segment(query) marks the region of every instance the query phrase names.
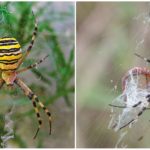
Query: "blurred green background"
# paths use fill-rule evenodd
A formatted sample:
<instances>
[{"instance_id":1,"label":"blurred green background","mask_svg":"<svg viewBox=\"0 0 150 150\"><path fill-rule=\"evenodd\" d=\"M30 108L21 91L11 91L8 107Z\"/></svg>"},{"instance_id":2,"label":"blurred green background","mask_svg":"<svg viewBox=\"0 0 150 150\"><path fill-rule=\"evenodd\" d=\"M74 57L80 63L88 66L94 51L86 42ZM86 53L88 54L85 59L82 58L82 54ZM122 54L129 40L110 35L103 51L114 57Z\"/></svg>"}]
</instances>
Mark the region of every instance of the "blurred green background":
<instances>
[{"instance_id":1,"label":"blurred green background","mask_svg":"<svg viewBox=\"0 0 150 150\"><path fill-rule=\"evenodd\" d=\"M150 67L145 62L134 55L135 52L150 58L150 53L149 49L150 45L150 4L145 2L77 2L77 52L76 56L77 60L77 128L77 147L111 148L115 147L121 133L107 128L110 120L111 109L108 105L118 96L121 94L121 79L126 72L131 68L137 66L145 67L144 66ZM150 135L149 111L146 111L139 119L138 121L131 129L127 128L123 131L129 131L118 147L124 147L127 145L132 148L141 148L150 147L149 141Z\"/></svg>"},{"instance_id":2,"label":"blurred green background","mask_svg":"<svg viewBox=\"0 0 150 150\"><path fill-rule=\"evenodd\" d=\"M45 55L49 54L49 57L41 64L38 67L19 75L28 86L36 93L39 98L49 109L52 115L52 135L48 134L49 129L47 116L41 111L43 120L43 124L36 140L32 140L38 126L38 122L31 103L18 87L10 91L6 86L1 90L0 97L0 116L1 120L0 127L0 137L7 133L4 129L5 122L4 117L7 113L8 109L14 106L14 109L11 118L14 124L12 128L14 131L14 138L6 142L6 147L19 147L23 148L32 147L44 148L74 147L74 3L72 2L4 2L0 2L0 33L1 37L7 36L14 37L20 42L24 53L30 42L34 26L34 18L31 11L33 10L38 23L38 34L34 45L29 57L26 60L21 67L24 67L29 65L44 57Z\"/></svg>"}]
</instances>

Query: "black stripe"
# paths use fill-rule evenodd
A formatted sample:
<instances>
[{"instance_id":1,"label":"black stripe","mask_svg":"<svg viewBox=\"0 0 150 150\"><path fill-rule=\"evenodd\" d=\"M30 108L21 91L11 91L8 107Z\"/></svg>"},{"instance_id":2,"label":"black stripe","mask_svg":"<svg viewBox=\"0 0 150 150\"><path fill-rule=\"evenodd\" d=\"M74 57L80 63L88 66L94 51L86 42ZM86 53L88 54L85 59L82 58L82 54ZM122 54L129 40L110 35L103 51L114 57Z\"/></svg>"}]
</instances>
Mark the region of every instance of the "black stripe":
<instances>
[{"instance_id":1,"label":"black stripe","mask_svg":"<svg viewBox=\"0 0 150 150\"><path fill-rule=\"evenodd\" d=\"M11 48L9 49L0 49L0 53L7 53L16 52L20 50L20 48Z\"/></svg>"},{"instance_id":2,"label":"black stripe","mask_svg":"<svg viewBox=\"0 0 150 150\"><path fill-rule=\"evenodd\" d=\"M33 93L29 93L28 95L29 99L32 99L34 95ZM33 103L33 105L34 105L34 104Z\"/></svg>"},{"instance_id":3,"label":"black stripe","mask_svg":"<svg viewBox=\"0 0 150 150\"><path fill-rule=\"evenodd\" d=\"M37 31L38 29L37 24L34 30Z\"/></svg>"},{"instance_id":4,"label":"black stripe","mask_svg":"<svg viewBox=\"0 0 150 150\"><path fill-rule=\"evenodd\" d=\"M47 112L48 115L51 116L50 112Z\"/></svg>"},{"instance_id":5,"label":"black stripe","mask_svg":"<svg viewBox=\"0 0 150 150\"><path fill-rule=\"evenodd\" d=\"M39 122L40 126L42 123L42 121L40 119Z\"/></svg>"},{"instance_id":6,"label":"black stripe","mask_svg":"<svg viewBox=\"0 0 150 150\"><path fill-rule=\"evenodd\" d=\"M37 34L37 32L34 32L33 35L36 36Z\"/></svg>"},{"instance_id":7,"label":"black stripe","mask_svg":"<svg viewBox=\"0 0 150 150\"><path fill-rule=\"evenodd\" d=\"M35 100L38 102L39 102L39 100L36 96Z\"/></svg>"},{"instance_id":8,"label":"black stripe","mask_svg":"<svg viewBox=\"0 0 150 150\"><path fill-rule=\"evenodd\" d=\"M140 100L138 103L132 106L132 107L136 107L142 103Z\"/></svg>"},{"instance_id":9,"label":"black stripe","mask_svg":"<svg viewBox=\"0 0 150 150\"><path fill-rule=\"evenodd\" d=\"M146 97L146 98L150 98L150 94L149 93Z\"/></svg>"},{"instance_id":10,"label":"black stripe","mask_svg":"<svg viewBox=\"0 0 150 150\"><path fill-rule=\"evenodd\" d=\"M147 107L143 107L142 109L138 114L138 116L142 115L142 114L146 108Z\"/></svg>"},{"instance_id":11,"label":"black stripe","mask_svg":"<svg viewBox=\"0 0 150 150\"><path fill-rule=\"evenodd\" d=\"M34 102L33 101L33 106L36 107L36 103Z\"/></svg>"},{"instance_id":12,"label":"black stripe","mask_svg":"<svg viewBox=\"0 0 150 150\"><path fill-rule=\"evenodd\" d=\"M0 69L2 71L15 71L17 69Z\"/></svg>"},{"instance_id":13,"label":"black stripe","mask_svg":"<svg viewBox=\"0 0 150 150\"><path fill-rule=\"evenodd\" d=\"M143 111L140 111L138 114L138 116L142 115Z\"/></svg>"},{"instance_id":14,"label":"black stripe","mask_svg":"<svg viewBox=\"0 0 150 150\"><path fill-rule=\"evenodd\" d=\"M40 117L40 115L41 114L37 113L37 117Z\"/></svg>"},{"instance_id":15,"label":"black stripe","mask_svg":"<svg viewBox=\"0 0 150 150\"><path fill-rule=\"evenodd\" d=\"M44 110L46 110L46 107L43 107Z\"/></svg>"},{"instance_id":16,"label":"black stripe","mask_svg":"<svg viewBox=\"0 0 150 150\"><path fill-rule=\"evenodd\" d=\"M0 60L0 62L4 62L5 63L9 62L13 62L16 61L15 62L19 60L17 58L16 60Z\"/></svg>"},{"instance_id":17,"label":"black stripe","mask_svg":"<svg viewBox=\"0 0 150 150\"><path fill-rule=\"evenodd\" d=\"M15 42L16 43L3 43L1 44L0 42L0 46L6 46L10 45L10 46L19 44Z\"/></svg>"},{"instance_id":18,"label":"black stripe","mask_svg":"<svg viewBox=\"0 0 150 150\"><path fill-rule=\"evenodd\" d=\"M27 50L28 51L30 51L32 47L32 45L30 45Z\"/></svg>"},{"instance_id":19,"label":"black stripe","mask_svg":"<svg viewBox=\"0 0 150 150\"><path fill-rule=\"evenodd\" d=\"M2 40L4 41L0 41L0 43L6 43L15 42L19 43L15 40Z\"/></svg>"},{"instance_id":20,"label":"black stripe","mask_svg":"<svg viewBox=\"0 0 150 150\"><path fill-rule=\"evenodd\" d=\"M9 53L11 54L6 54L0 55L0 58L6 56L12 56L12 55L16 56L22 54L20 53L15 54L13 53Z\"/></svg>"},{"instance_id":21,"label":"black stripe","mask_svg":"<svg viewBox=\"0 0 150 150\"><path fill-rule=\"evenodd\" d=\"M16 62L6 62L8 63L4 62L0 62L1 63L7 65L11 65L17 63L19 61L14 61Z\"/></svg>"}]
</instances>

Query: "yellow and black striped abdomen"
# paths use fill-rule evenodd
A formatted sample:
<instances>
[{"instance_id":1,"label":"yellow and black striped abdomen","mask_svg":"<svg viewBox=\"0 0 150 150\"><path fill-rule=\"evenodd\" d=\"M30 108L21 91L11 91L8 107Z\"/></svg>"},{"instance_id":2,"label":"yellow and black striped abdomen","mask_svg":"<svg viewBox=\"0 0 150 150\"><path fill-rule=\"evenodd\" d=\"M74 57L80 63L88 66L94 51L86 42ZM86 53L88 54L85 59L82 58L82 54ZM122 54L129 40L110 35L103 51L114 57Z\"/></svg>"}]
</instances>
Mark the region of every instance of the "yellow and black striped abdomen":
<instances>
[{"instance_id":1,"label":"yellow and black striped abdomen","mask_svg":"<svg viewBox=\"0 0 150 150\"><path fill-rule=\"evenodd\" d=\"M18 61L22 58L22 53L20 45L16 39L15 38L5 37L4 38L0 38L0 70L13 70L17 69L18 65Z\"/></svg>"}]
</instances>

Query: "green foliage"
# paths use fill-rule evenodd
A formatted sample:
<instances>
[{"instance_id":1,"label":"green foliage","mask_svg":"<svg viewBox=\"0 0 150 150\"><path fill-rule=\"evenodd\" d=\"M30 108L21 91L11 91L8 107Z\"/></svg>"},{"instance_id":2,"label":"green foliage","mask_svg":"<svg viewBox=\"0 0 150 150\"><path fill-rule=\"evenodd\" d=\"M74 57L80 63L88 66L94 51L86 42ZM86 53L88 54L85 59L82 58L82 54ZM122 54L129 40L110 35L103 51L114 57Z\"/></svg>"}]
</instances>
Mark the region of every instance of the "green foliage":
<instances>
[{"instance_id":1,"label":"green foliage","mask_svg":"<svg viewBox=\"0 0 150 150\"><path fill-rule=\"evenodd\" d=\"M51 81L49 78L46 78L46 75L56 80L56 84L57 88L56 93L63 90L68 89L69 89L67 86L69 82L72 78L74 74L74 48L71 49L70 52L69 58L65 58L64 53L60 44L59 45L58 37L53 26L52 28L51 22L47 22L47 20L45 20L45 21L39 22L39 34L42 34L43 31L50 34L46 34L45 39L45 43L43 44L47 44L49 46L51 58L53 59L53 70L49 72L44 72L45 68L44 67L39 69L39 70L35 69L31 70L36 76L40 77L42 81L50 85ZM0 13L3 17L3 24L5 24L6 25L4 30L8 32L9 36L14 36L23 46L29 43L32 35L30 31L34 30L33 29L34 22L33 17L31 12L33 3L20 2L18 3L8 3L10 2L2 4L0 9ZM15 9L19 12L19 17L15 16L15 14L10 14L9 11L9 5L13 5ZM29 59L24 63L25 65L23 66L26 66L33 63L33 60ZM11 26L12 31L9 30L8 26ZM15 26L15 30L14 31L13 26ZM39 71L40 70L42 70L42 73ZM44 10L46 8L43 8L43 12ZM42 14L38 14L41 15L42 17ZM33 18L32 19L32 20L29 19ZM1 35L3 35L2 32ZM9 35L12 34L14 35Z\"/></svg>"},{"instance_id":2,"label":"green foliage","mask_svg":"<svg viewBox=\"0 0 150 150\"><path fill-rule=\"evenodd\" d=\"M73 20L74 14L73 7L68 8L68 10L60 12L56 10L51 10L50 15L46 13L49 11L49 6L53 4L49 2L48 3L39 8L37 5L39 3L29 2L0 2L0 24L1 28L0 31L1 37L6 36L15 37L19 42L22 47L24 53L31 40L32 34L34 27L34 18L32 14L32 10L33 10L38 23L38 35L33 48L31 52L31 56L25 60L22 66L23 67L27 66L34 63L41 58L40 54L45 54L45 55L49 54L49 58L44 62L49 65L42 65L37 68L31 70L34 76L40 80L40 84L32 82L30 86L33 91L38 95L40 99L45 100L44 103L48 106L61 98L63 98L68 106L72 106L74 100L69 98L74 92L74 81L73 83L74 75L74 46L70 38L64 35L63 39L66 38L70 45L67 47L72 47L69 51L68 58L64 55L67 53L61 42L61 39L54 24L60 24L64 23L69 20ZM19 100L15 100L15 104L20 106L30 102L25 97L20 90L15 88L10 92L6 89L2 89L1 94L4 96L10 94L13 98ZM20 134L15 132L15 138L13 141L20 147L28 147L28 144L23 139ZM16 118L33 116L34 112L31 106L26 112L19 112L21 113L13 116ZM12 105L12 100L6 98L5 102L1 102L0 106L1 105ZM43 144L41 139L37 146L37 147L41 147ZM54 92L50 92L51 87L53 90L56 86ZM74 29L71 34L74 36ZM42 36L42 42L39 41ZM17 121L15 127L15 129L17 125ZM36 11L32 8L34 7ZM73 36L72 41L74 40ZM25 78L25 80L29 80Z\"/></svg>"},{"instance_id":3,"label":"green foliage","mask_svg":"<svg viewBox=\"0 0 150 150\"><path fill-rule=\"evenodd\" d=\"M4 116L2 115L0 115L0 121L1 119L0 125L0 129L1 133L0 131L0 136L3 136L5 134L4 125L5 127L4 120ZM0 137L0 143L2 143L2 139ZM0 148L2 148L2 145L0 145Z\"/></svg>"}]
</instances>

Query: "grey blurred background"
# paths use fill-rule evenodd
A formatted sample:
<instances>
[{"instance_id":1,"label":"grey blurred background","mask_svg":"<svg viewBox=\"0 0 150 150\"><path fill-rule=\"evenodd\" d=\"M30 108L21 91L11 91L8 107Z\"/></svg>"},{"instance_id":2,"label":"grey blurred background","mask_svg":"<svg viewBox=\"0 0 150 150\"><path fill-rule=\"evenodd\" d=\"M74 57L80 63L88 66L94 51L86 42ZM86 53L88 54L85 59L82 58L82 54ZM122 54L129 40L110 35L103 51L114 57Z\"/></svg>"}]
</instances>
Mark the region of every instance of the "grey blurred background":
<instances>
[{"instance_id":1,"label":"grey blurred background","mask_svg":"<svg viewBox=\"0 0 150 150\"><path fill-rule=\"evenodd\" d=\"M150 66L134 55L135 52L150 58L150 15L150 4L146 2L77 2L77 49L76 53L77 63L77 125L77 147L107 148L114 148L121 134L120 132L115 132L107 127L109 125L111 110L108 105L121 93L121 79L126 72L131 68L137 66ZM127 128L123 130L128 131L128 133L118 147L125 147L125 146L133 148L146 148L150 147L149 141L150 135L150 127L149 116L150 112L146 111L140 118L138 121L131 129Z\"/></svg>"}]
</instances>

